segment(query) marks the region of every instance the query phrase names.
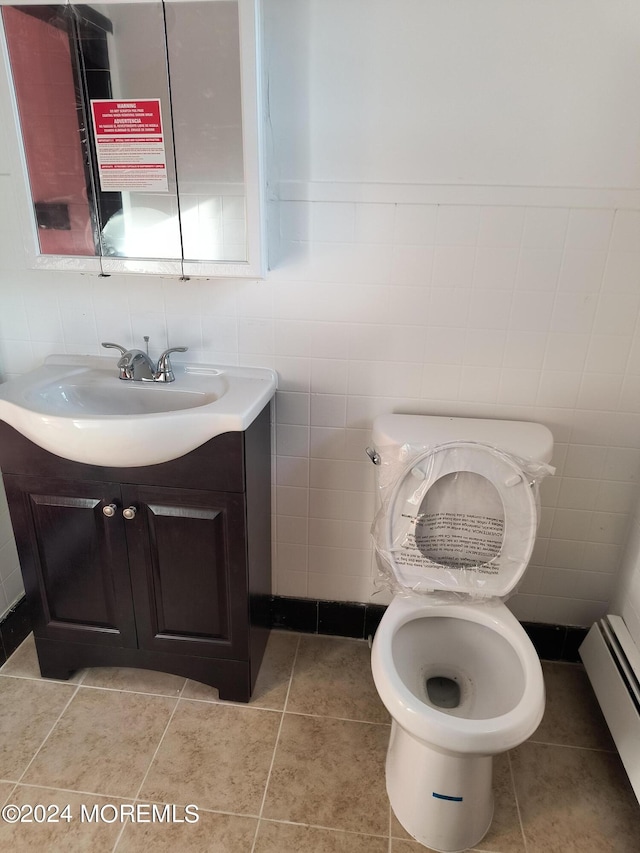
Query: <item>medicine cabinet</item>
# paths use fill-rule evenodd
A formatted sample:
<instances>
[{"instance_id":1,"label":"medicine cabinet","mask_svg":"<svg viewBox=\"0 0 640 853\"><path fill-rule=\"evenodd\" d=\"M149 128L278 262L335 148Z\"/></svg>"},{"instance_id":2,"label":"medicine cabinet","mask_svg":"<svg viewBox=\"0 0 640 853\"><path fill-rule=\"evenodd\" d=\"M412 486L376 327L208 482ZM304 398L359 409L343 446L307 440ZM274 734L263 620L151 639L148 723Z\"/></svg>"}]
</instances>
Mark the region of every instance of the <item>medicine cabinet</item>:
<instances>
[{"instance_id":1,"label":"medicine cabinet","mask_svg":"<svg viewBox=\"0 0 640 853\"><path fill-rule=\"evenodd\" d=\"M129 272L189 276L261 277L264 272L262 231L263 227L259 95L258 0L106 0L93 4L40 5L0 0L2 45L10 87L7 99L16 123L15 164L24 174L23 218L32 267L104 273Z\"/></svg>"}]
</instances>

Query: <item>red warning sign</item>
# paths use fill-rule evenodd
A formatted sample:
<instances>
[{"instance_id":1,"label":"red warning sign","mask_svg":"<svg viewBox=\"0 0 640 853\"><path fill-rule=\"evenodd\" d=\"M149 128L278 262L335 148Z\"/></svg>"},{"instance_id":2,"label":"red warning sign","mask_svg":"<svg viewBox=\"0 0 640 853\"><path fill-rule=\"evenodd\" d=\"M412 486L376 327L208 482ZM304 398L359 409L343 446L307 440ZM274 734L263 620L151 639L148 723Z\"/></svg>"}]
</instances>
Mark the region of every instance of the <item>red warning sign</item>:
<instances>
[{"instance_id":1,"label":"red warning sign","mask_svg":"<svg viewBox=\"0 0 640 853\"><path fill-rule=\"evenodd\" d=\"M164 192L168 190L165 148L162 124L160 99L131 100L100 99L91 101L91 107L101 190L106 191L131 191Z\"/></svg>"}]
</instances>

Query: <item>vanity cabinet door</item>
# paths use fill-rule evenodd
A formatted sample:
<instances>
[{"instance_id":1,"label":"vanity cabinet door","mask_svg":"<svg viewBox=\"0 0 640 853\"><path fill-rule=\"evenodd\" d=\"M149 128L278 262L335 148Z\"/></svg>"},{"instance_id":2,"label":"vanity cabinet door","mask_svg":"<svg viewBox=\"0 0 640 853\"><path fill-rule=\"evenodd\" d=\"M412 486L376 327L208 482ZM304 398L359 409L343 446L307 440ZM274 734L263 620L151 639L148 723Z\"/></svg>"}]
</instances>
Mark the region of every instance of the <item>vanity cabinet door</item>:
<instances>
[{"instance_id":1,"label":"vanity cabinet door","mask_svg":"<svg viewBox=\"0 0 640 853\"><path fill-rule=\"evenodd\" d=\"M35 635L46 639L115 646L136 646L136 635L122 515L118 508L111 514L110 505L121 506L120 486L114 483L69 480L5 474L4 479Z\"/></svg>"},{"instance_id":2,"label":"vanity cabinet door","mask_svg":"<svg viewBox=\"0 0 640 853\"><path fill-rule=\"evenodd\" d=\"M123 509L131 508L133 517L124 522L128 546L139 647L147 650L221 659L246 659L248 654L248 598L244 495L146 486L123 486Z\"/></svg>"}]
</instances>

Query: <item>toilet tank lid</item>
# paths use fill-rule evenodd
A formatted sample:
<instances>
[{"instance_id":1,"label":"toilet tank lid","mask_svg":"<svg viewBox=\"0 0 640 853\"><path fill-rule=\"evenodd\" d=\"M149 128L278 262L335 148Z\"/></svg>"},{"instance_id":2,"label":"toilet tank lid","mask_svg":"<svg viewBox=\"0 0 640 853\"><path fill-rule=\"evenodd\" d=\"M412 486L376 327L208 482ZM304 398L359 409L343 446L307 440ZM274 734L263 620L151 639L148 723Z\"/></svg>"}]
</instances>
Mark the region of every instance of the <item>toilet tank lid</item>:
<instances>
[{"instance_id":1,"label":"toilet tank lid","mask_svg":"<svg viewBox=\"0 0 640 853\"><path fill-rule=\"evenodd\" d=\"M550 462L553 449L553 437L551 431L544 425L532 422L421 415L385 414L375 419L373 426L373 443L379 449L392 445L414 444L418 446L434 446L453 441L470 441L491 445L515 456L542 462Z\"/></svg>"}]
</instances>

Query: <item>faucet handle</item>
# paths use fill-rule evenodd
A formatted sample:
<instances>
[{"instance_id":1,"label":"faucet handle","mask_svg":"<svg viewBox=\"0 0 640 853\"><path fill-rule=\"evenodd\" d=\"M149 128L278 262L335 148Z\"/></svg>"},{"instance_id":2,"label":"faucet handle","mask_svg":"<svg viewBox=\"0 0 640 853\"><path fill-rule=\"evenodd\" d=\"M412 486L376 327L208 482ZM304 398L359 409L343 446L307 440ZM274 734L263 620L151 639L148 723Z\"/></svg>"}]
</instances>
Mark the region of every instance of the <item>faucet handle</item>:
<instances>
[{"instance_id":1,"label":"faucet handle","mask_svg":"<svg viewBox=\"0 0 640 853\"><path fill-rule=\"evenodd\" d=\"M129 380L131 377L128 365L124 363L124 358L130 350L118 344L110 342L102 342L101 346L105 348L114 348L120 351L121 357L118 362L119 374L119 378L123 380Z\"/></svg>"},{"instance_id":2,"label":"faucet handle","mask_svg":"<svg viewBox=\"0 0 640 853\"><path fill-rule=\"evenodd\" d=\"M164 351L159 357L155 377L155 381L168 382L174 381L175 377L170 360L170 354L174 352L186 352L189 347L173 347Z\"/></svg>"},{"instance_id":3,"label":"faucet handle","mask_svg":"<svg viewBox=\"0 0 640 853\"><path fill-rule=\"evenodd\" d=\"M118 344L110 342L101 342L101 346L105 348L113 348L118 349L123 356L129 349Z\"/></svg>"}]
</instances>

